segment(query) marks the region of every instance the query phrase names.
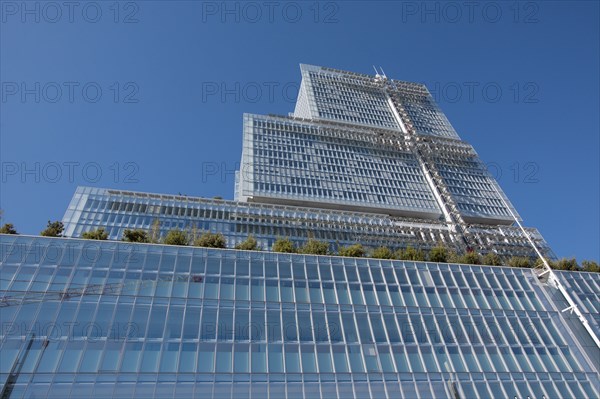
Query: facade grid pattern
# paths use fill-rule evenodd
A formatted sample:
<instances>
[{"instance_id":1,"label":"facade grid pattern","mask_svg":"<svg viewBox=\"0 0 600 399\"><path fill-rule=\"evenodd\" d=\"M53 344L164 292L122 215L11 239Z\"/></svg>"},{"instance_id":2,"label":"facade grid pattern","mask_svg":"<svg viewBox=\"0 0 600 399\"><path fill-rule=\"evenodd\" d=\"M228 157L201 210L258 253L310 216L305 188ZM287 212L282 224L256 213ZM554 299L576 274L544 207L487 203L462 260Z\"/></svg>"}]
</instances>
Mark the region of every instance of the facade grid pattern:
<instances>
[{"instance_id":1,"label":"facade grid pattern","mask_svg":"<svg viewBox=\"0 0 600 399\"><path fill-rule=\"evenodd\" d=\"M0 288L2 321L7 325L0 336L3 379L32 334L37 334L15 390L16 397L66 397L101 392L116 394L128 389L133 396L186 397L175 388L179 380L187 384L184 392L219 397L237 397L231 387L244 382L247 397L257 397L266 391L273 397L399 397L447 397L447 380L454 381L462 397L597 397L598 374L572 335L564 334L565 322L536 276L526 269L278 254L61 239L0 236L2 275Z\"/></svg>"},{"instance_id":2,"label":"facade grid pattern","mask_svg":"<svg viewBox=\"0 0 600 399\"><path fill-rule=\"evenodd\" d=\"M245 119L244 144L246 148L241 164L241 198L258 197L263 198L320 203L330 203L339 206L353 206L357 208L379 208L408 214L412 211L430 218L438 218L441 212L429 186L425 180L421 169L413 154L408 149L396 148L371 141L361 141L332 136L322 127L316 124L294 122L285 118L263 117L256 115L247 115Z\"/></svg>"},{"instance_id":3,"label":"facade grid pattern","mask_svg":"<svg viewBox=\"0 0 600 399\"><path fill-rule=\"evenodd\" d=\"M391 91L390 95L399 100L409 117L417 134L421 135L442 137L453 139L460 139L458 135L444 114L436 103L426 87L422 84L392 80L390 85Z\"/></svg>"},{"instance_id":4,"label":"facade grid pattern","mask_svg":"<svg viewBox=\"0 0 600 399\"><path fill-rule=\"evenodd\" d=\"M172 229L181 229L192 241L205 231L223 234L230 249L253 235L262 249L270 249L277 238L286 236L299 246L312 238L330 243L330 250L358 243L370 250L377 247L430 249L441 244L450 250L499 254L505 262L510 256L536 257L530 238L547 258L555 257L537 229L513 226L514 209L471 145L461 140L424 85L302 64L302 80L295 110L289 117L245 114L241 169L235 173L235 201L78 187L64 215L65 239L0 234L0 385L10 399L103 397L252 399L353 398L359 399L455 397L466 398L600 398L600 349L593 343L591 330L600 336L600 275L580 272L556 272L552 285L533 269L262 252L122 242L125 229L144 229L156 243ZM76 239L85 233L103 227L112 241ZM565 310L574 301L583 314L580 319Z\"/></svg>"},{"instance_id":5,"label":"facade grid pattern","mask_svg":"<svg viewBox=\"0 0 600 399\"><path fill-rule=\"evenodd\" d=\"M398 130L399 126L393 115L385 94L371 77L360 77L356 75L350 78L347 74L336 72L324 71L323 68L301 64L302 80L300 98L294 115L303 118L331 120L356 125L372 126Z\"/></svg>"},{"instance_id":6,"label":"facade grid pattern","mask_svg":"<svg viewBox=\"0 0 600 399\"><path fill-rule=\"evenodd\" d=\"M160 235L164 236L169 230L174 229L200 233L207 231L223 233L230 248L245 240L249 235L253 235L264 249L269 249L278 237L288 237L298 245L304 244L309 237L329 242L333 251L340 245L351 245L358 242L366 247L374 248L384 245L394 249L410 246L427 250L441 243L452 249L458 250L449 227L441 223L427 220L392 217L387 215L289 206L216 200L201 198L151 194L86 187L78 187L64 216L65 235L69 237L81 237L84 232L104 227L110 239L120 240L125 229L140 229L149 231L158 219ZM473 225L471 229L476 238L481 252L493 251L501 255L534 256L533 251L518 227L509 226ZM529 228L528 233L541 250L553 257L551 250L537 230Z\"/></svg>"},{"instance_id":7,"label":"facade grid pattern","mask_svg":"<svg viewBox=\"0 0 600 399\"><path fill-rule=\"evenodd\" d=\"M207 231L222 233L226 238L230 247L245 240L249 235L253 235L265 249L269 249L278 237L288 237L300 246L310 237L330 242L332 249L339 245L349 245L359 242L366 246L373 247L388 245L395 249L410 246L427 249L441 242L451 247L453 242L449 230L444 224L428 221L394 218L385 215L355 212L334 211L322 209L204 199L191 197L161 196L150 194L118 191L79 186L63 218L66 236L79 238L85 232L101 227L105 228L110 239L120 240L125 229L142 229L150 232L155 221L159 221L160 236L164 236L171 229L202 232Z\"/></svg>"}]
</instances>

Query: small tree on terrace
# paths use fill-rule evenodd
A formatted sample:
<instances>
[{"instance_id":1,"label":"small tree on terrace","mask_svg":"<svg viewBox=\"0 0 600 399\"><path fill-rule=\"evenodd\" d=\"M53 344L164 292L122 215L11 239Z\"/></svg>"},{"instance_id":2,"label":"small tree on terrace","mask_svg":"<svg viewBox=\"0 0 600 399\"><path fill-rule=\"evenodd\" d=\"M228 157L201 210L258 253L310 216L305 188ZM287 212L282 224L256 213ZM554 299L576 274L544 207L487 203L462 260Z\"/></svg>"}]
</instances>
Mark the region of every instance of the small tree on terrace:
<instances>
[{"instance_id":1,"label":"small tree on terrace","mask_svg":"<svg viewBox=\"0 0 600 399\"><path fill-rule=\"evenodd\" d=\"M226 248L226 240L222 233L217 233L205 232L193 242L194 246L202 247L215 248Z\"/></svg>"},{"instance_id":2,"label":"small tree on terrace","mask_svg":"<svg viewBox=\"0 0 600 399\"><path fill-rule=\"evenodd\" d=\"M392 259L394 258L394 254L389 248L384 246L379 246L381 247L376 248L372 251L371 256L372 258L383 259Z\"/></svg>"},{"instance_id":3,"label":"small tree on terrace","mask_svg":"<svg viewBox=\"0 0 600 399\"><path fill-rule=\"evenodd\" d=\"M339 247L338 251L338 255L340 256L349 257L362 257L364 256L366 251L365 250L361 244L357 243L346 247Z\"/></svg>"},{"instance_id":4,"label":"small tree on terrace","mask_svg":"<svg viewBox=\"0 0 600 399\"><path fill-rule=\"evenodd\" d=\"M254 251L259 250L257 241L251 234L246 240L240 243L235 246L235 249L241 250L245 250Z\"/></svg>"},{"instance_id":5,"label":"small tree on terrace","mask_svg":"<svg viewBox=\"0 0 600 399\"><path fill-rule=\"evenodd\" d=\"M295 253L298 251L297 250L293 242L288 238L283 238L279 237L275 242L272 247L272 251L274 252L287 253Z\"/></svg>"},{"instance_id":6,"label":"small tree on terrace","mask_svg":"<svg viewBox=\"0 0 600 399\"><path fill-rule=\"evenodd\" d=\"M432 248L429 253L429 260L433 262L440 262L444 263L448 261L448 252L447 248L441 245L437 245L437 246Z\"/></svg>"},{"instance_id":7,"label":"small tree on terrace","mask_svg":"<svg viewBox=\"0 0 600 399\"><path fill-rule=\"evenodd\" d=\"M329 250L329 242L319 241L312 238L308 238L310 239L300 248L299 252L304 254L327 255Z\"/></svg>"},{"instance_id":8,"label":"small tree on terrace","mask_svg":"<svg viewBox=\"0 0 600 399\"><path fill-rule=\"evenodd\" d=\"M85 232L82 234L82 238L86 239L97 240L107 240L108 238L108 234L105 229L101 227L95 230L90 230L92 231Z\"/></svg>"},{"instance_id":9,"label":"small tree on terrace","mask_svg":"<svg viewBox=\"0 0 600 399\"><path fill-rule=\"evenodd\" d=\"M493 252L488 252L483 258L483 265L499 266L503 264L499 255Z\"/></svg>"},{"instance_id":10,"label":"small tree on terrace","mask_svg":"<svg viewBox=\"0 0 600 399\"><path fill-rule=\"evenodd\" d=\"M523 257L513 256L507 262L509 266L513 267L526 268L530 268L532 267L531 260L527 257Z\"/></svg>"},{"instance_id":11,"label":"small tree on terrace","mask_svg":"<svg viewBox=\"0 0 600 399\"><path fill-rule=\"evenodd\" d=\"M478 253L473 251L469 251L461 256L459 262L459 263L468 264L481 264L481 257Z\"/></svg>"},{"instance_id":12,"label":"small tree on terrace","mask_svg":"<svg viewBox=\"0 0 600 399\"><path fill-rule=\"evenodd\" d=\"M600 272L600 267L597 262L593 261L585 260L581 262L581 264L583 271L592 272Z\"/></svg>"},{"instance_id":13,"label":"small tree on terrace","mask_svg":"<svg viewBox=\"0 0 600 399\"><path fill-rule=\"evenodd\" d=\"M395 255L397 259L401 260L424 261L426 260L425 253L420 249L416 249L408 245L405 250L399 249Z\"/></svg>"},{"instance_id":14,"label":"small tree on terrace","mask_svg":"<svg viewBox=\"0 0 600 399\"><path fill-rule=\"evenodd\" d=\"M167 245L179 245L183 246L188 245L189 241L187 235L182 231L178 229L174 229L169 231L163 240L163 243Z\"/></svg>"},{"instance_id":15,"label":"small tree on terrace","mask_svg":"<svg viewBox=\"0 0 600 399\"><path fill-rule=\"evenodd\" d=\"M58 221L53 221L55 222L48 221L47 227L40 233L41 236L52 237L62 237L62 234L64 230L64 225L62 222Z\"/></svg>"},{"instance_id":16,"label":"small tree on terrace","mask_svg":"<svg viewBox=\"0 0 600 399\"><path fill-rule=\"evenodd\" d=\"M123 233L122 241L128 242L139 243L149 243L150 241L148 234L145 230L137 229L125 229Z\"/></svg>"},{"instance_id":17,"label":"small tree on terrace","mask_svg":"<svg viewBox=\"0 0 600 399\"><path fill-rule=\"evenodd\" d=\"M18 234L12 223L7 223L0 227L0 234Z\"/></svg>"}]
</instances>

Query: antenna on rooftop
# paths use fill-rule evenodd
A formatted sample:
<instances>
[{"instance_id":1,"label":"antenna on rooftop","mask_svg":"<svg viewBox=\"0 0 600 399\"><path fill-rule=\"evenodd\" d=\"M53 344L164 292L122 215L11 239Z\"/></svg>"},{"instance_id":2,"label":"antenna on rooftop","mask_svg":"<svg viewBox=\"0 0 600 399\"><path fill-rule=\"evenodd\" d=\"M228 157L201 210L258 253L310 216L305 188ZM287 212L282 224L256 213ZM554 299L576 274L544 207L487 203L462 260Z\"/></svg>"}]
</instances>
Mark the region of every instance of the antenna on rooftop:
<instances>
[{"instance_id":1,"label":"antenna on rooftop","mask_svg":"<svg viewBox=\"0 0 600 399\"><path fill-rule=\"evenodd\" d=\"M380 66L381 71L380 73L377 69L373 64L373 67L376 73L375 78L378 79L385 79L387 78L385 74L385 73L381 67Z\"/></svg>"}]
</instances>

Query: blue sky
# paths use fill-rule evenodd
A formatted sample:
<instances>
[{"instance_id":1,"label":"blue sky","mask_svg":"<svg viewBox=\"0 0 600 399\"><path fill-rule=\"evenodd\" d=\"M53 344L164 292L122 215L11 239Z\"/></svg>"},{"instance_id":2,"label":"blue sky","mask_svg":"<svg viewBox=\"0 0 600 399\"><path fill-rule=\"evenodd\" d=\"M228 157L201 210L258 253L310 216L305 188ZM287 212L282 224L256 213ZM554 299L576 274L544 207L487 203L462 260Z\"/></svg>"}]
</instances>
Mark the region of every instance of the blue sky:
<instances>
[{"instance_id":1,"label":"blue sky","mask_svg":"<svg viewBox=\"0 0 600 399\"><path fill-rule=\"evenodd\" d=\"M1 83L0 152L2 166L0 206L4 211L4 222L13 222L21 233L38 234L48 219L61 219L77 184L189 195L233 198L233 172L241 155L242 113L285 114L292 111L300 77L300 62L371 74L373 65L381 66L390 78L426 83L460 135L475 147L527 224L538 228L559 257L599 259L599 7L597 2L451 2L226 2L172 1L76 2L69 8L62 3L1 1L0 79Z\"/></svg>"}]
</instances>

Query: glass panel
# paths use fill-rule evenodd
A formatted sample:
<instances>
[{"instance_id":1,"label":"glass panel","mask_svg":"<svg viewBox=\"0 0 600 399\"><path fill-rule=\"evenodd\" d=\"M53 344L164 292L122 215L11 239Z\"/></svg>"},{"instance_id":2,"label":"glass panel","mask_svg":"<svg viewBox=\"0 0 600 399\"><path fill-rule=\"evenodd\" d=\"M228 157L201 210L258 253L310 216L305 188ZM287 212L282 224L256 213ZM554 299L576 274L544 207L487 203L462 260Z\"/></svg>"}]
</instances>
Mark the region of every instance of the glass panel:
<instances>
[{"instance_id":1,"label":"glass panel","mask_svg":"<svg viewBox=\"0 0 600 399\"><path fill-rule=\"evenodd\" d=\"M358 342L358 336L355 325L353 315L346 313L342 313L342 317L346 342Z\"/></svg>"},{"instance_id":2,"label":"glass panel","mask_svg":"<svg viewBox=\"0 0 600 399\"><path fill-rule=\"evenodd\" d=\"M250 339L253 341L261 341L265 340L265 335L266 331L265 324L265 312L261 310L254 310L251 312Z\"/></svg>"},{"instance_id":3,"label":"glass panel","mask_svg":"<svg viewBox=\"0 0 600 399\"><path fill-rule=\"evenodd\" d=\"M408 361L405 352L404 348L400 346L394 346L396 347L392 347L393 354L396 365L398 372L410 372L410 369L408 365Z\"/></svg>"},{"instance_id":4,"label":"glass panel","mask_svg":"<svg viewBox=\"0 0 600 399\"><path fill-rule=\"evenodd\" d=\"M331 269L329 265L324 264L320 264L319 267L320 274L321 278L321 280L326 281L331 281L332 279Z\"/></svg>"},{"instance_id":5,"label":"glass panel","mask_svg":"<svg viewBox=\"0 0 600 399\"><path fill-rule=\"evenodd\" d=\"M75 372L79 364L79 361L81 357L84 343L83 341L67 343L61 362L58 372Z\"/></svg>"},{"instance_id":6,"label":"glass panel","mask_svg":"<svg viewBox=\"0 0 600 399\"><path fill-rule=\"evenodd\" d=\"M337 303L335 295L335 291L334 288L333 283L323 283L323 291L325 302L325 303L330 304L335 304Z\"/></svg>"},{"instance_id":7,"label":"glass panel","mask_svg":"<svg viewBox=\"0 0 600 399\"><path fill-rule=\"evenodd\" d=\"M326 373L333 372L331 357L330 351L329 350L329 346L321 345L317 345L317 356L319 368L319 373Z\"/></svg>"},{"instance_id":8,"label":"glass panel","mask_svg":"<svg viewBox=\"0 0 600 399\"><path fill-rule=\"evenodd\" d=\"M410 343L415 342L414 335L408 316L404 315L397 315L398 323L403 340L406 343Z\"/></svg>"},{"instance_id":9,"label":"glass panel","mask_svg":"<svg viewBox=\"0 0 600 399\"><path fill-rule=\"evenodd\" d=\"M351 371L356 373L360 373L364 372L364 368L360 348L359 346L348 346L348 353Z\"/></svg>"},{"instance_id":10,"label":"glass panel","mask_svg":"<svg viewBox=\"0 0 600 399\"><path fill-rule=\"evenodd\" d=\"M383 316L389 340L392 343L396 343L401 342L400 337L394 316L390 314L384 314Z\"/></svg>"},{"instance_id":11,"label":"glass panel","mask_svg":"<svg viewBox=\"0 0 600 399\"><path fill-rule=\"evenodd\" d=\"M121 351L123 342L108 341L103 352L103 358L101 364L100 371L115 371L118 369Z\"/></svg>"},{"instance_id":12,"label":"glass panel","mask_svg":"<svg viewBox=\"0 0 600 399\"><path fill-rule=\"evenodd\" d=\"M249 280L247 279L237 279L236 282L236 290L235 299L238 300L249 300Z\"/></svg>"},{"instance_id":13,"label":"glass panel","mask_svg":"<svg viewBox=\"0 0 600 399\"><path fill-rule=\"evenodd\" d=\"M276 302L280 301L279 300L278 283L276 280L267 280L266 283L266 295L267 301Z\"/></svg>"},{"instance_id":14,"label":"glass panel","mask_svg":"<svg viewBox=\"0 0 600 399\"><path fill-rule=\"evenodd\" d=\"M302 363L302 369L303 373L314 373L317 371L316 366L316 361L314 351L314 347L311 345L301 345Z\"/></svg>"},{"instance_id":15,"label":"glass panel","mask_svg":"<svg viewBox=\"0 0 600 399\"><path fill-rule=\"evenodd\" d=\"M281 373L284 371L283 366L283 352L281 344L269 344L268 348L269 352L268 360L269 362L269 372Z\"/></svg>"},{"instance_id":16,"label":"glass panel","mask_svg":"<svg viewBox=\"0 0 600 399\"><path fill-rule=\"evenodd\" d=\"M365 300L367 305L377 305L377 302L376 297L374 291L374 287L370 284L363 284L363 288Z\"/></svg>"},{"instance_id":17,"label":"glass panel","mask_svg":"<svg viewBox=\"0 0 600 399\"><path fill-rule=\"evenodd\" d=\"M260 277L264 276L263 269L263 264L261 261L257 260L252 260L250 264L251 276L254 277Z\"/></svg>"},{"instance_id":18,"label":"glass panel","mask_svg":"<svg viewBox=\"0 0 600 399\"><path fill-rule=\"evenodd\" d=\"M339 303L342 304L351 304L350 299L348 293L348 289L345 283L337 283L336 285L336 289L338 297Z\"/></svg>"},{"instance_id":19,"label":"glass panel","mask_svg":"<svg viewBox=\"0 0 600 399\"><path fill-rule=\"evenodd\" d=\"M317 266L316 264L308 264L307 262L306 266L306 270L308 279L311 280L319 280L319 276Z\"/></svg>"},{"instance_id":20,"label":"glass panel","mask_svg":"<svg viewBox=\"0 0 600 399\"><path fill-rule=\"evenodd\" d=\"M246 373L250 371L249 366L250 353L249 349L249 345L239 344L235 346L234 359L234 372L239 373Z\"/></svg>"},{"instance_id":21,"label":"glass panel","mask_svg":"<svg viewBox=\"0 0 600 399\"><path fill-rule=\"evenodd\" d=\"M282 302L293 302L294 300L293 292L292 283L291 281L280 281L281 299Z\"/></svg>"},{"instance_id":22,"label":"glass panel","mask_svg":"<svg viewBox=\"0 0 600 399\"><path fill-rule=\"evenodd\" d=\"M387 340L384 327L379 314L371 314L370 317L371 324L375 338L375 342L387 342Z\"/></svg>"},{"instance_id":23,"label":"glass panel","mask_svg":"<svg viewBox=\"0 0 600 399\"><path fill-rule=\"evenodd\" d=\"M307 286L306 282L302 281L296 281L294 284L296 299L297 302L308 302L308 297Z\"/></svg>"},{"instance_id":24,"label":"glass panel","mask_svg":"<svg viewBox=\"0 0 600 399\"><path fill-rule=\"evenodd\" d=\"M96 342L91 341L87 343L80 368L80 372L97 372L101 354L104 347L104 342L100 341Z\"/></svg>"},{"instance_id":25,"label":"glass panel","mask_svg":"<svg viewBox=\"0 0 600 399\"><path fill-rule=\"evenodd\" d=\"M310 315L310 313L306 312L298 312L298 324L300 336L300 341L313 341L313 337L312 332L313 330Z\"/></svg>"},{"instance_id":26,"label":"glass panel","mask_svg":"<svg viewBox=\"0 0 600 399\"><path fill-rule=\"evenodd\" d=\"M466 371L465 365L464 364L459 353L458 347L454 346L449 346L447 349L451 360L453 365L453 370L456 372L462 372Z\"/></svg>"},{"instance_id":27,"label":"glass panel","mask_svg":"<svg viewBox=\"0 0 600 399\"><path fill-rule=\"evenodd\" d=\"M409 286L402 286L401 289L402 295L406 306L415 306L415 301L410 288Z\"/></svg>"},{"instance_id":28,"label":"glass panel","mask_svg":"<svg viewBox=\"0 0 600 399\"><path fill-rule=\"evenodd\" d=\"M214 353L215 349L215 344L208 344L202 343L199 345L198 358L198 366L197 368L198 372L214 372L214 361L215 357Z\"/></svg>"},{"instance_id":29,"label":"glass panel","mask_svg":"<svg viewBox=\"0 0 600 399\"><path fill-rule=\"evenodd\" d=\"M297 325L296 320L295 313L291 311L283 311L282 314L283 327L284 341L297 341L298 338L297 333Z\"/></svg>"},{"instance_id":30,"label":"glass panel","mask_svg":"<svg viewBox=\"0 0 600 399\"><path fill-rule=\"evenodd\" d=\"M474 348L475 354L484 372L489 372L493 371L493 369L490 363L483 347L478 346Z\"/></svg>"},{"instance_id":31,"label":"glass panel","mask_svg":"<svg viewBox=\"0 0 600 399\"><path fill-rule=\"evenodd\" d=\"M216 363L216 372L232 372L232 344L217 344Z\"/></svg>"},{"instance_id":32,"label":"glass panel","mask_svg":"<svg viewBox=\"0 0 600 399\"><path fill-rule=\"evenodd\" d=\"M525 347L525 352L533 367L536 372L545 372L546 370L542 364L541 363L534 349L530 347Z\"/></svg>"},{"instance_id":33,"label":"glass panel","mask_svg":"<svg viewBox=\"0 0 600 399\"><path fill-rule=\"evenodd\" d=\"M272 342L277 342L282 340L281 332L280 311L267 311L267 316L268 340Z\"/></svg>"},{"instance_id":34,"label":"glass panel","mask_svg":"<svg viewBox=\"0 0 600 399\"><path fill-rule=\"evenodd\" d=\"M249 340L249 336L251 327L252 327L249 322L249 311L244 309L235 309L235 341L245 341Z\"/></svg>"},{"instance_id":35,"label":"glass panel","mask_svg":"<svg viewBox=\"0 0 600 399\"><path fill-rule=\"evenodd\" d=\"M399 292L399 288L396 286L388 286L388 288L392 302L393 306L404 306L404 302Z\"/></svg>"},{"instance_id":36,"label":"glass panel","mask_svg":"<svg viewBox=\"0 0 600 399\"><path fill-rule=\"evenodd\" d=\"M501 347L500 349L500 353L502 356L509 370L510 371L514 370L515 371L519 371L518 366L515 362L510 350L506 347Z\"/></svg>"},{"instance_id":37,"label":"glass panel","mask_svg":"<svg viewBox=\"0 0 600 399\"><path fill-rule=\"evenodd\" d=\"M423 372L424 370L420 357L419 352L417 347L413 346L407 346L406 349L406 353L407 351L409 361L413 372Z\"/></svg>"},{"instance_id":38,"label":"glass panel","mask_svg":"<svg viewBox=\"0 0 600 399\"><path fill-rule=\"evenodd\" d=\"M299 263L294 263L292 264L294 279L297 280L304 280L306 279L304 273L304 265L303 265Z\"/></svg>"},{"instance_id":39,"label":"glass panel","mask_svg":"<svg viewBox=\"0 0 600 399\"><path fill-rule=\"evenodd\" d=\"M321 293L320 285L319 283L311 282L309 285L310 295L310 299L311 303L323 303L323 301Z\"/></svg>"},{"instance_id":40,"label":"glass panel","mask_svg":"<svg viewBox=\"0 0 600 399\"><path fill-rule=\"evenodd\" d=\"M158 362L160 353L161 343L147 343L144 348L144 350L141 364L140 365L140 372L154 372L158 371Z\"/></svg>"},{"instance_id":41,"label":"glass panel","mask_svg":"<svg viewBox=\"0 0 600 399\"><path fill-rule=\"evenodd\" d=\"M222 278L221 280L220 293L220 299L229 300L233 300L234 298L234 279L232 278Z\"/></svg>"},{"instance_id":42,"label":"glass panel","mask_svg":"<svg viewBox=\"0 0 600 399\"><path fill-rule=\"evenodd\" d=\"M181 346L181 351L179 363L179 367L178 371L183 372L195 372L197 361L196 357L197 349L197 345L194 343L183 343Z\"/></svg>"},{"instance_id":43,"label":"glass panel","mask_svg":"<svg viewBox=\"0 0 600 399\"><path fill-rule=\"evenodd\" d=\"M356 320L362 344L374 342L370 329L368 319L366 314L356 313Z\"/></svg>"},{"instance_id":44,"label":"glass panel","mask_svg":"<svg viewBox=\"0 0 600 399\"><path fill-rule=\"evenodd\" d=\"M392 358L389 347L385 346L379 346L378 348L379 358L381 365L382 371L384 372L388 372L393 373L396 371L395 370Z\"/></svg>"},{"instance_id":45,"label":"glass panel","mask_svg":"<svg viewBox=\"0 0 600 399\"><path fill-rule=\"evenodd\" d=\"M349 371L345 349L344 347L338 346L333 346L332 348L335 367L335 372L340 373L344 373Z\"/></svg>"},{"instance_id":46,"label":"glass panel","mask_svg":"<svg viewBox=\"0 0 600 399\"><path fill-rule=\"evenodd\" d=\"M427 301L427 297L424 292L424 289L421 287L414 287L414 294L416 298L418 306L423 307L430 307L430 306Z\"/></svg>"},{"instance_id":47,"label":"glass panel","mask_svg":"<svg viewBox=\"0 0 600 399\"><path fill-rule=\"evenodd\" d=\"M287 373L295 373L300 372L300 361L299 350L298 346L294 345L285 345L285 365Z\"/></svg>"},{"instance_id":48,"label":"glass panel","mask_svg":"<svg viewBox=\"0 0 600 399\"><path fill-rule=\"evenodd\" d=\"M503 372L507 371L502 361L501 357L498 353L498 350L494 347L487 347L488 353L493 365L496 372Z\"/></svg>"},{"instance_id":49,"label":"glass panel","mask_svg":"<svg viewBox=\"0 0 600 399\"><path fill-rule=\"evenodd\" d=\"M264 280L260 280L254 279L251 281L252 293L251 291L253 301L264 301Z\"/></svg>"},{"instance_id":50,"label":"glass panel","mask_svg":"<svg viewBox=\"0 0 600 399\"><path fill-rule=\"evenodd\" d=\"M251 358L252 370L253 373L266 373L266 345L262 344L263 345L257 344L252 344L252 354Z\"/></svg>"},{"instance_id":51,"label":"glass panel","mask_svg":"<svg viewBox=\"0 0 600 399\"><path fill-rule=\"evenodd\" d=\"M501 353L503 357L507 364L509 371L520 371L518 367L519 365L523 371L528 372L533 371L527 360L527 357L521 347L512 347L512 352L516 360L516 364L512 359L510 352L504 348L501 349Z\"/></svg>"},{"instance_id":52,"label":"glass panel","mask_svg":"<svg viewBox=\"0 0 600 399\"><path fill-rule=\"evenodd\" d=\"M172 305L169 307L169 311L166 323L165 338L179 338L181 335L183 320L183 315L184 311L183 307Z\"/></svg>"},{"instance_id":53,"label":"glass panel","mask_svg":"<svg viewBox=\"0 0 600 399\"><path fill-rule=\"evenodd\" d=\"M467 347L461 347L461 351L466 364L467 370L470 372L479 372L480 370L479 365L478 365L474 356L471 349Z\"/></svg>"},{"instance_id":54,"label":"glass panel","mask_svg":"<svg viewBox=\"0 0 600 399\"><path fill-rule=\"evenodd\" d=\"M162 372L173 372L177 371L178 360L179 352L179 343L167 343L163 348L159 371Z\"/></svg>"},{"instance_id":55,"label":"glass panel","mask_svg":"<svg viewBox=\"0 0 600 399\"><path fill-rule=\"evenodd\" d=\"M333 268L333 272L335 281L338 282L344 282L346 281L346 277L344 272L344 268L338 265L334 265Z\"/></svg>"},{"instance_id":56,"label":"glass panel","mask_svg":"<svg viewBox=\"0 0 600 399\"><path fill-rule=\"evenodd\" d=\"M200 330L200 338L203 340L211 340L216 338L216 330L217 310L212 308L204 308L202 316L202 322Z\"/></svg>"},{"instance_id":57,"label":"glass panel","mask_svg":"<svg viewBox=\"0 0 600 399\"><path fill-rule=\"evenodd\" d=\"M433 355L431 347L427 346L424 346L419 349L421 349L421 353L425 366L425 371L428 372L437 372L439 371Z\"/></svg>"},{"instance_id":58,"label":"glass panel","mask_svg":"<svg viewBox=\"0 0 600 399\"><path fill-rule=\"evenodd\" d=\"M329 341L329 336L328 327L325 318L325 313L318 311L320 312L313 311L312 315L313 321L313 329L315 337L315 341L320 342L324 342Z\"/></svg>"},{"instance_id":59,"label":"glass panel","mask_svg":"<svg viewBox=\"0 0 600 399\"><path fill-rule=\"evenodd\" d=\"M130 342L126 343L121 366L121 372L138 372L138 364L141 356L142 350L142 342Z\"/></svg>"},{"instance_id":60,"label":"glass panel","mask_svg":"<svg viewBox=\"0 0 600 399\"><path fill-rule=\"evenodd\" d=\"M186 309L185 316L185 321L183 327L183 339L194 339L198 337L200 321L200 307L196 307L188 305Z\"/></svg>"},{"instance_id":61,"label":"glass panel","mask_svg":"<svg viewBox=\"0 0 600 399\"><path fill-rule=\"evenodd\" d=\"M206 278L205 289L205 298L210 299L218 299L219 279L218 277L208 277Z\"/></svg>"},{"instance_id":62,"label":"glass panel","mask_svg":"<svg viewBox=\"0 0 600 399\"><path fill-rule=\"evenodd\" d=\"M232 340L234 331L233 318L233 310L229 309L220 309L219 314L219 319L217 327L218 329L218 336L217 334L219 340Z\"/></svg>"},{"instance_id":63,"label":"glass panel","mask_svg":"<svg viewBox=\"0 0 600 399\"><path fill-rule=\"evenodd\" d=\"M289 279L292 277L291 272L291 265L288 263L279 263L278 268L279 266L279 275L281 279Z\"/></svg>"}]
</instances>

